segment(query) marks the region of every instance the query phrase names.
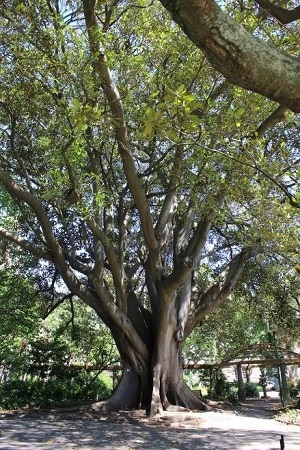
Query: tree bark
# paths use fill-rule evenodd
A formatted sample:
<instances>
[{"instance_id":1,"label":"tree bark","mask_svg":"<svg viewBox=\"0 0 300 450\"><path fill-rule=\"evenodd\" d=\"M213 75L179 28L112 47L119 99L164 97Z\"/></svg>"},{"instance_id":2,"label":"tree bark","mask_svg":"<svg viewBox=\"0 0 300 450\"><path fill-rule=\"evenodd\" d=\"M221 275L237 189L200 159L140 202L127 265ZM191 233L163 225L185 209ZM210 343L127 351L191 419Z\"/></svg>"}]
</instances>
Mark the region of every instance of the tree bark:
<instances>
[{"instance_id":1,"label":"tree bark","mask_svg":"<svg viewBox=\"0 0 300 450\"><path fill-rule=\"evenodd\" d=\"M135 409L140 406L141 392L141 382L140 377L133 370L130 364L124 364L122 376L119 383L116 388L113 394L107 402L107 411L117 411L127 409Z\"/></svg>"},{"instance_id":2,"label":"tree bark","mask_svg":"<svg viewBox=\"0 0 300 450\"><path fill-rule=\"evenodd\" d=\"M202 409L206 409L206 405L195 396L185 383L182 376L181 355L183 340L183 336L178 336L178 311L176 301L176 297L174 294L168 295L164 292L160 292L160 297L159 308L157 316L157 323L155 329L155 344L152 357L153 383L152 395L150 409L150 415L152 416L164 410Z\"/></svg>"},{"instance_id":3,"label":"tree bark","mask_svg":"<svg viewBox=\"0 0 300 450\"><path fill-rule=\"evenodd\" d=\"M183 374L181 358L183 339L178 339L177 307L175 295L171 296L161 293L157 318L151 337L142 325L147 319L148 312L136 313L136 320L132 319L136 327L147 343L147 348L152 350L151 364L147 364L136 352L124 338L118 329L110 324L115 340L120 352L123 363L123 375L113 394L106 402L106 410L111 411L143 407L147 409L148 413L152 416L165 410L171 411L196 410L204 410L209 409L190 389L183 380Z\"/></svg>"},{"instance_id":4,"label":"tree bark","mask_svg":"<svg viewBox=\"0 0 300 450\"><path fill-rule=\"evenodd\" d=\"M236 22L220 9L214 0L161 0L162 5L171 13L173 20L178 23L184 32L195 45L202 50L214 68L221 73L231 83L260 94L286 106L294 112L300 112L300 62L299 58L285 54L254 37L240 24Z\"/></svg>"}]
</instances>

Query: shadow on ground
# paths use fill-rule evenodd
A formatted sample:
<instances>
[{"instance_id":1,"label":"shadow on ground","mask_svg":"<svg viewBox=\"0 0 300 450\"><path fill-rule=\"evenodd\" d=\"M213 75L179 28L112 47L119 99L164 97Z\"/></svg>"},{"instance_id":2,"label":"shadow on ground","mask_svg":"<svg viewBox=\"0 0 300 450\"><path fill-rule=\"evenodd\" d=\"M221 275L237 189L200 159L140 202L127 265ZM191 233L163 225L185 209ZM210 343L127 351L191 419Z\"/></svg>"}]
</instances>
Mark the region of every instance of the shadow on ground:
<instances>
[{"instance_id":1,"label":"shadow on ground","mask_svg":"<svg viewBox=\"0 0 300 450\"><path fill-rule=\"evenodd\" d=\"M282 405L279 398L271 398L273 397L265 399L261 397L259 400L255 399L251 399L246 401L239 404L235 409L240 414L247 417L260 418L268 418L270 419L275 417L278 412L282 407Z\"/></svg>"},{"instance_id":2,"label":"shadow on ground","mask_svg":"<svg viewBox=\"0 0 300 450\"><path fill-rule=\"evenodd\" d=\"M160 449L173 450L177 449L188 450L206 449L241 450L267 450L280 449L280 435L284 436L285 448L289 450L299 449L300 435L300 427L281 424L265 416L256 418L258 411L253 404L240 405L240 411L199 413L192 415L192 419L182 422L173 422L163 421L149 422L141 412L139 416L131 413L108 415L95 415L68 413L42 412L34 413L30 412L11 414L0 414L0 450L30 449L51 450L65 449L70 450L74 449L87 450L101 449L106 450L139 450L144 449L155 450Z\"/></svg>"}]
</instances>

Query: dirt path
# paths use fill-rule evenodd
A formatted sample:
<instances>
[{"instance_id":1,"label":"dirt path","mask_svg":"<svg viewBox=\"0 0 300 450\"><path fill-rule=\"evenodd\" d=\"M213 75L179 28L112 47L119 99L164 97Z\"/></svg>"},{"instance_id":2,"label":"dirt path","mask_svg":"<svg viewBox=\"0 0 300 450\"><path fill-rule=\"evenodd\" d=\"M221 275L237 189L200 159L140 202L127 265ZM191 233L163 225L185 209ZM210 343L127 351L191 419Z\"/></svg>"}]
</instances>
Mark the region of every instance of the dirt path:
<instances>
[{"instance_id":1,"label":"dirt path","mask_svg":"<svg viewBox=\"0 0 300 450\"><path fill-rule=\"evenodd\" d=\"M182 414L172 414L172 421L168 420L168 414L163 420L149 421L142 412L105 415L93 415L83 414L49 412L6 414L0 414L0 450L28 449L51 450L68 450L97 450L139 450L143 449L154 450L160 449L173 450L177 449L186 450L209 449L232 450L236 449L245 450L267 450L280 449L280 436L284 436L285 450L300 450L300 426L286 425L276 421L272 418L276 409L280 407L279 402L259 400L246 402L238 407L227 411L221 410L203 413L191 413L185 416L186 420L182 421Z\"/></svg>"}]
</instances>

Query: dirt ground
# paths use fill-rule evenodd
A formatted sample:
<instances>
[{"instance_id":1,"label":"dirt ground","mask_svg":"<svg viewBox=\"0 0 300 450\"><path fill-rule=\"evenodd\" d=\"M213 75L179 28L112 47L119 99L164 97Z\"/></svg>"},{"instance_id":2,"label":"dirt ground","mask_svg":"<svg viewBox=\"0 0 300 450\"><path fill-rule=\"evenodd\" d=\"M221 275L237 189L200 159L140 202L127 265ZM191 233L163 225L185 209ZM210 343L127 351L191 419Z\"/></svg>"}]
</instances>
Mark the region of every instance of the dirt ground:
<instances>
[{"instance_id":1,"label":"dirt ground","mask_svg":"<svg viewBox=\"0 0 300 450\"><path fill-rule=\"evenodd\" d=\"M107 450L138 450L145 449L152 450L163 449L172 450L179 449L183 450L212 449L232 450L236 449L245 450L266 450L281 449L280 441L283 437L286 450L300 450L300 426L282 424L273 418L281 405L276 398L264 400L251 400L235 407L226 404L216 405L213 411L194 413L166 413L162 418L150 421L142 411L134 412L125 412L107 415L98 413L64 413L56 411L29 411L0 414L0 450L25 449L56 450L60 449L69 450L94 450L98 449Z\"/></svg>"}]
</instances>

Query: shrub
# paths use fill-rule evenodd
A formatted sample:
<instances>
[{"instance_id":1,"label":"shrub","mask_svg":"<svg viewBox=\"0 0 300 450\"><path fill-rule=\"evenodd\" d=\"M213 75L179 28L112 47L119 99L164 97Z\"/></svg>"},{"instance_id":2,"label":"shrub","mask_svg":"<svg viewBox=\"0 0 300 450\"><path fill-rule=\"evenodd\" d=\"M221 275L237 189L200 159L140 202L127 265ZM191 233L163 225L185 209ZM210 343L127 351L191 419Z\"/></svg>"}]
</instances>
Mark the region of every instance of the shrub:
<instances>
[{"instance_id":1,"label":"shrub","mask_svg":"<svg viewBox=\"0 0 300 450\"><path fill-rule=\"evenodd\" d=\"M299 391L298 387L294 385L290 385L289 388L289 393L291 398L295 398L299 395Z\"/></svg>"},{"instance_id":2,"label":"shrub","mask_svg":"<svg viewBox=\"0 0 300 450\"><path fill-rule=\"evenodd\" d=\"M277 417L279 421L290 424L300 425L300 411L297 409L288 409L283 411L282 411L279 413Z\"/></svg>"},{"instance_id":3,"label":"shrub","mask_svg":"<svg viewBox=\"0 0 300 450\"><path fill-rule=\"evenodd\" d=\"M31 396L31 389L32 387L30 383L25 384L21 381L17 380L13 380L6 383L0 385L0 409L16 409L20 407L20 405L26 405L28 402L28 400Z\"/></svg>"},{"instance_id":4,"label":"shrub","mask_svg":"<svg viewBox=\"0 0 300 450\"><path fill-rule=\"evenodd\" d=\"M98 380L101 384L102 388L100 389L104 389L105 388L109 393L112 391L113 387L113 382L112 377L107 374L106 372L103 372L99 375Z\"/></svg>"},{"instance_id":5,"label":"shrub","mask_svg":"<svg viewBox=\"0 0 300 450\"><path fill-rule=\"evenodd\" d=\"M254 383L247 383L244 385L244 389L246 398L259 398L259 390L256 384Z\"/></svg>"},{"instance_id":6,"label":"shrub","mask_svg":"<svg viewBox=\"0 0 300 450\"><path fill-rule=\"evenodd\" d=\"M23 381L17 380L7 382L0 385L0 409L18 409L26 406L45 407L53 406L67 401L90 400L103 400L109 397L112 390L112 382L107 375L98 377L94 380L86 375L81 373L76 375L72 378L63 379L51 378L45 382L39 379Z\"/></svg>"},{"instance_id":7,"label":"shrub","mask_svg":"<svg viewBox=\"0 0 300 450\"><path fill-rule=\"evenodd\" d=\"M230 386L224 373L220 371L221 372L218 372L213 394L213 397L217 399L222 399L227 397L229 393L230 389Z\"/></svg>"},{"instance_id":8,"label":"shrub","mask_svg":"<svg viewBox=\"0 0 300 450\"><path fill-rule=\"evenodd\" d=\"M231 385L233 386L230 386L229 394L227 396L227 400L234 405L238 403L238 387L235 385Z\"/></svg>"}]
</instances>

